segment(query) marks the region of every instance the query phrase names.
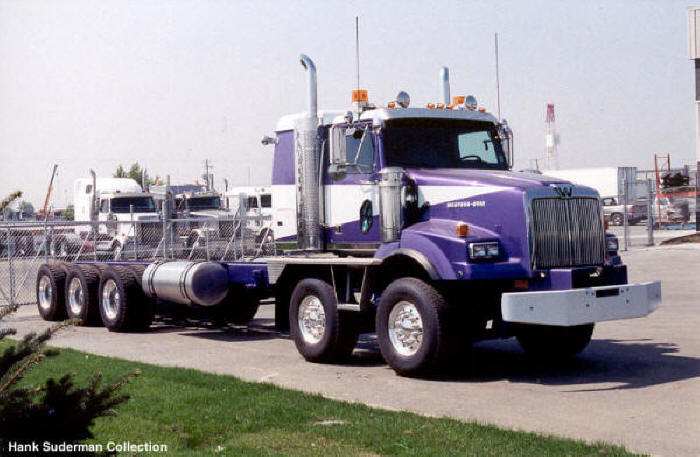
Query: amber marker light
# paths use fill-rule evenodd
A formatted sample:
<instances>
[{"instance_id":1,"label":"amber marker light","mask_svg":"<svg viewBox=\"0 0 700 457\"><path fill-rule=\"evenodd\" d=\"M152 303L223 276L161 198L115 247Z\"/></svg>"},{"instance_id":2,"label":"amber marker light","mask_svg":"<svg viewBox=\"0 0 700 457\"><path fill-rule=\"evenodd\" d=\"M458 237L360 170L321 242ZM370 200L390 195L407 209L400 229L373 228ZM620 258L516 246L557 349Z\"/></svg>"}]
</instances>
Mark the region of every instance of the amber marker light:
<instances>
[{"instance_id":1,"label":"amber marker light","mask_svg":"<svg viewBox=\"0 0 700 457\"><path fill-rule=\"evenodd\" d=\"M359 89L355 90L352 90L352 102L368 102L368 91L366 90Z\"/></svg>"},{"instance_id":2,"label":"amber marker light","mask_svg":"<svg viewBox=\"0 0 700 457\"><path fill-rule=\"evenodd\" d=\"M469 228L468 224L464 223L459 223L456 227L456 232L458 236L462 237L466 237L469 233Z\"/></svg>"},{"instance_id":3,"label":"amber marker light","mask_svg":"<svg viewBox=\"0 0 700 457\"><path fill-rule=\"evenodd\" d=\"M529 284L528 280L524 279L515 279L513 285L515 289L528 289L529 285Z\"/></svg>"}]
</instances>

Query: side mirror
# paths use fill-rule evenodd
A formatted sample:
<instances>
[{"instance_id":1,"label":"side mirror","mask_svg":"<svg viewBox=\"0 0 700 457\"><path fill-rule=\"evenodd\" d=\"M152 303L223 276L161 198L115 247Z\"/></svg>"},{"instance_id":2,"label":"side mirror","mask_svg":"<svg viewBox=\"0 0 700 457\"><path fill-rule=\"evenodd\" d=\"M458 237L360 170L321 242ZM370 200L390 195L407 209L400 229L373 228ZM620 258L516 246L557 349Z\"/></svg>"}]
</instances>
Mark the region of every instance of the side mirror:
<instances>
[{"instance_id":1,"label":"side mirror","mask_svg":"<svg viewBox=\"0 0 700 457\"><path fill-rule=\"evenodd\" d=\"M501 142L502 149L505 155L508 166L509 169L513 167L514 156L513 145L513 132L504 118L499 126L499 131L498 131Z\"/></svg>"},{"instance_id":2,"label":"side mirror","mask_svg":"<svg viewBox=\"0 0 700 457\"><path fill-rule=\"evenodd\" d=\"M340 164L330 164L328 168L327 173L330 179L334 181L338 181L343 179L347 176L347 171L345 166Z\"/></svg>"}]
</instances>

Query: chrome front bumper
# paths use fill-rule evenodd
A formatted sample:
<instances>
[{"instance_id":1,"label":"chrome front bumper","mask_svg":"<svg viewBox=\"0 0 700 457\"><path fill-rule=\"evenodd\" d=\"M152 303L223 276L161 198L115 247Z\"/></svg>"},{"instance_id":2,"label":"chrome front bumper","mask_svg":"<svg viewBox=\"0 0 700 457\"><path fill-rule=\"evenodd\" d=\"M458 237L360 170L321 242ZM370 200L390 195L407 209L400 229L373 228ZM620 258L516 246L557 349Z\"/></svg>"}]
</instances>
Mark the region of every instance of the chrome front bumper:
<instances>
[{"instance_id":1,"label":"chrome front bumper","mask_svg":"<svg viewBox=\"0 0 700 457\"><path fill-rule=\"evenodd\" d=\"M575 289L550 291L503 293L501 301L502 319L508 322L560 326L572 326L610 320L637 318L646 316L658 308L661 302L661 286L659 280L647 283L594 287Z\"/></svg>"}]
</instances>

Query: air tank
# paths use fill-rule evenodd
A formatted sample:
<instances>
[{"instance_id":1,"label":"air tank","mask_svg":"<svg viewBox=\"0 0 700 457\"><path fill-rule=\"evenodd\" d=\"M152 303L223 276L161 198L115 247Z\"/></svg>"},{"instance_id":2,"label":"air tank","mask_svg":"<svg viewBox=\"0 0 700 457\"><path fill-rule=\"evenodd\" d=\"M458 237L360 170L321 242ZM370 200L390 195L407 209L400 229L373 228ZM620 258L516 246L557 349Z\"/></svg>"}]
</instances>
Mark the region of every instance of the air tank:
<instances>
[{"instance_id":1,"label":"air tank","mask_svg":"<svg viewBox=\"0 0 700 457\"><path fill-rule=\"evenodd\" d=\"M169 302L184 304L195 304L203 306L212 306L218 304L226 297L229 287L228 271L224 265L213 262L188 262L177 261L162 263L152 263L145 269L142 279L142 287L147 296Z\"/></svg>"},{"instance_id":2,"label":"air tank","mask_svg":"<svg viewBox=\"0 0 700 457\"><path fill-rule=\"evenodd\" d=\"M380 213L380 220L381 242L393 242L398 240L403 221L402 206L402 194L404 170L398 167L387 167L380 171L379 193Z\"/></svg>"}]
</instances>

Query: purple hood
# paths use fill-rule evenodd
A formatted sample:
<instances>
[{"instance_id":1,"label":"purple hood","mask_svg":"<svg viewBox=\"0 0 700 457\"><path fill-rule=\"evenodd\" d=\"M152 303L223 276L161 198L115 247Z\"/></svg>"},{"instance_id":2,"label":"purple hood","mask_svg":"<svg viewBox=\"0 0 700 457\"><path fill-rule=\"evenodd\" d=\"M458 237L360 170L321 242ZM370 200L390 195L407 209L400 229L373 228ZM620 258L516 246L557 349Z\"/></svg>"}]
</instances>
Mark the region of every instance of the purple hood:
<instances>
[{"instance_id":1,"label":"purple hood","mask_svg":"<svg viewBox=\"0 0 700 457\"><path fill-rule=\"evenodd\" d=\"M416 181L416 185L439 186L472 185L488 185L508 187L524 190L534 187L548 186L553 183L570 183L566 180L555 178L549 176L531 173L525 173L497 170L453 169L408 169L407 174Z\"/></svg>"}]
</instances>

